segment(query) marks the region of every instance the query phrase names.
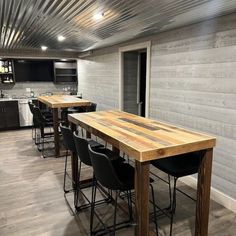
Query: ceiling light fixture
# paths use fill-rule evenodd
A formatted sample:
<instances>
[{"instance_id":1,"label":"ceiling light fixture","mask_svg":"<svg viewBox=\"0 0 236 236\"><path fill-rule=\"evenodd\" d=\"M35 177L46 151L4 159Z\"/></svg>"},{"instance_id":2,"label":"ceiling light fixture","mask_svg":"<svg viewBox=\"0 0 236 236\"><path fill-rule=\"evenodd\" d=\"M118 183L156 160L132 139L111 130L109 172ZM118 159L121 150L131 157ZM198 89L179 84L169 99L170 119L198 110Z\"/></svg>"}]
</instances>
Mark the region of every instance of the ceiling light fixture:
<instances>
[{"instance_id":1,"label":"ceiling light fixture","mask_svg":"<svg viewBox=\"0 0 236 236\"><path fill-rule=\"evenodd\" d=\"M93 14L93 19L96 20L100 20L104 18L104 13L98 13L94 15Z\"/></svg>"},{"instance_id":2,"label":"ceiling light fixture","mask_svg":"<svg viewBox=\"0 0 236 236\"><path fill-rule=\"evenodd\" d=\"M65 40L65 37L61 35L60 34L57 38L59 42L60 40L60 42Z\"/></svg>"},{"instance_id":3,"label":"ceiling light fixture","mask_svg":"<svg viewBox=\"0 0 236 236\"><path fill-rule=\"evenodd\" d=\"M42 51L46 51L47 50L47 46L41 46Z\"/></svg>"}]
</instances>

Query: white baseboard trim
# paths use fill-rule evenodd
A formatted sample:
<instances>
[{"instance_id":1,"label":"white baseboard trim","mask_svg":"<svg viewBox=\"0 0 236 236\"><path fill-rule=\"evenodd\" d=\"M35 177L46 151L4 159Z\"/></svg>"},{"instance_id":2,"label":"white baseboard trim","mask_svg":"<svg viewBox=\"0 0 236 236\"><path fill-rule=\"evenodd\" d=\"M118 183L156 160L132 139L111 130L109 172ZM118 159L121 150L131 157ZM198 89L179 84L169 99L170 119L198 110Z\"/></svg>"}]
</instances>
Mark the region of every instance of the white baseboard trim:
<instances>
[{"instance_id":1,"label":"white baseboard trim","mask_svg":"<svg viewBox=\"0 0 236 236\"><path fill-rule=\"evenodd\" d=\"M211 199L212 199L218 203L222 205L228 209L236 213L236 199L234 199L225 194L218 190L212 187L211 188ZM179 179L186 184L191 187L195 189L197 188L197 179L191 176L187 176Z\"/></svg>"}]
</instances>

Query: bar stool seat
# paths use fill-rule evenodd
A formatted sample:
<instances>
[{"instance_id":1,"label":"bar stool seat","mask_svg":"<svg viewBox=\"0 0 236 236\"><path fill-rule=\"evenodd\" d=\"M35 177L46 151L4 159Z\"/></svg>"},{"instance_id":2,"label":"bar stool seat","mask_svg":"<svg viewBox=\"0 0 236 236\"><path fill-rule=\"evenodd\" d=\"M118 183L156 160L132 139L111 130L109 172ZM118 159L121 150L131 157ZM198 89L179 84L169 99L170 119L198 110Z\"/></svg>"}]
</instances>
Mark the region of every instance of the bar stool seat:
<instances>
[{"instance_id":1,"label":"bar stool seat","mask_svg":"<svg viewBox=\"0 0 236 236\"><path fill-rule=\"evenodd\" d=\"M155 166L157 168L170 175L178 178L184 176L191 175L197 173L201 160L200 155L196 152L191 152L193 153L188 153L175 156L171 157L164 158L152 161L151 160L151 164Z\"/></svg>"}]
</instances>

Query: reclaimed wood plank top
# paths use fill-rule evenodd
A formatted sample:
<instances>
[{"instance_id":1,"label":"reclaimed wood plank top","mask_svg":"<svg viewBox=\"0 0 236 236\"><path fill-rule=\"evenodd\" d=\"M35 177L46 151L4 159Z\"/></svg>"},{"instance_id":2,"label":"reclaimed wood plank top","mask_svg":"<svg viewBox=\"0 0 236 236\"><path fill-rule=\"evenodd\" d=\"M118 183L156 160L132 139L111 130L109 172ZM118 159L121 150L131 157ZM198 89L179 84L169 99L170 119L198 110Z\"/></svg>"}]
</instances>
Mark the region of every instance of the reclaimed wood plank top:
<instances>
[{"instance_id":1,"label":"reclaimed wood plank top","mask_svg":"<svg viewBox=\"0 0 236 236\"><path fill-rule=\"evenodd\" d=\"M70 114L68 117L69 121L84 128L91 133L105 140L114 146L137 160L141 162L157 159L184 153L206 149L214 147L216 142L216 138L204 134L192 131L154 120L149 119L128 113L114 110L110 111L104 111L85 113Z\"/></svg>"},{"instance_id":2,"label":"reclaimed wood plank top","mask_svg":"<svg viewBox=\"0 0 236 236\"><path fill-rule=\"evenodd\" d=\"M61 108L77 106L83 106L90 105L90 103L88 100L80 99L74 96L70 95L51 95L49 96L39 96L37 99L41 102L47 105L52 108Z\"/></svg>"}]
</instances>

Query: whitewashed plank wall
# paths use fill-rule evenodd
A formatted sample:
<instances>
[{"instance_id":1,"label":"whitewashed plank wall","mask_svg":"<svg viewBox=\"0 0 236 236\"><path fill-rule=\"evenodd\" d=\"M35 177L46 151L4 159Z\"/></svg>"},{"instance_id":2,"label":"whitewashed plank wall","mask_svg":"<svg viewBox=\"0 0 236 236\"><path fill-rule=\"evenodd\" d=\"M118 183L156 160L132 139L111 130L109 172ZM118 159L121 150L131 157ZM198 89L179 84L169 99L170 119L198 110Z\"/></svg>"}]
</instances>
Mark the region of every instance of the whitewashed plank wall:
<instances>
[{"instance_id":1,"label":"whitewashed plank wall","mask_svg":"<svg viewBox=\"0 0 236 236\"><path fill-rule=\"evenodd\" d=\"M79 80L78 85L78 92L82 94L83 98L88 99L98 104L98 109L101 110L118 108L118 92L119 88L118 83L118 72L119 74L118 66L119 68L118 59L118 53L110 53L106 54L92 57L86 60L78 60L78 76Z\"/></svg>"},{"instance_id":2,"label":"whitewashed plank wall","mask_svg":"<svg viewBox=\"0 0 236 236\"><path fill-rule=\"evenodd\" d=\"M214 159L212 185L219 190L236 200L236 13L227 16L221 17L167 32L164 32L154 36L120 45L121 46L149 40L152 41L150 97L150 117L170 122L176 124L212 134L217 137L217 146L214 152ZM98 102L99 109L118 108L118 77L119 73L118 56L118 45L110 48L96 51L97 56L93 56L85 60L79 60L78 64L79 82L79 89L87 99L91 99Z\"/></svg>"}]
</instances>

